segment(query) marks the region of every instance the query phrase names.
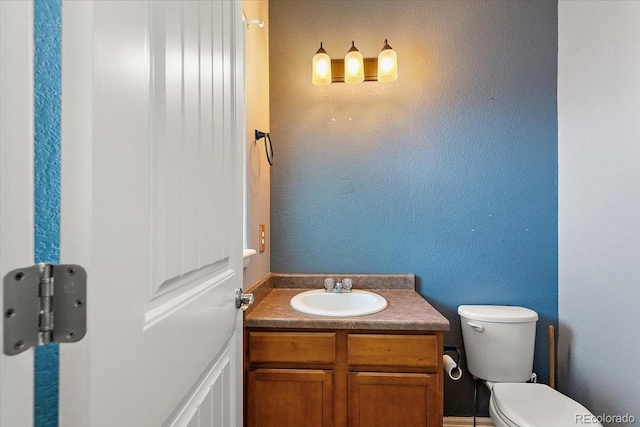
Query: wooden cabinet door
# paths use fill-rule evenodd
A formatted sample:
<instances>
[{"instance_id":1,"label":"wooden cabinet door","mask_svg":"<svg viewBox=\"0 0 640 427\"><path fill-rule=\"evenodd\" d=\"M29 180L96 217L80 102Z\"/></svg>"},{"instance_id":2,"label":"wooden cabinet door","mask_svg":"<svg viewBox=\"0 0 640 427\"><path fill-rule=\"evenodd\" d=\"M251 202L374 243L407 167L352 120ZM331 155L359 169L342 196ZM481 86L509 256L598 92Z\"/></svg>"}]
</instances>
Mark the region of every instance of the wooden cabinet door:
<instances>
[{"instance_id":1,"label":"wooden cabinet door","mask_svg":"<svg viewBox=\"0 0 640 427\"><path fill-rule=\"evenodd\" d=\"M439 385L439 376L434 374L376 373L349 373L348 410L348 427L387 427L391 426L414 427L434 427L442 425L442 417L438 405Z\"/></svg>"},{"instance_id":2,"label":"wooden cabinet door","mask_svg":"<svg viewBox=\"0 0 640 427\"><path fill-rule=\"evenodd\" d=\"M333 427L332 371L300 369L257 369L248 372L247 381L247 427L281 427L285 426L324 427Z\"/></svg>"}]
</instances>

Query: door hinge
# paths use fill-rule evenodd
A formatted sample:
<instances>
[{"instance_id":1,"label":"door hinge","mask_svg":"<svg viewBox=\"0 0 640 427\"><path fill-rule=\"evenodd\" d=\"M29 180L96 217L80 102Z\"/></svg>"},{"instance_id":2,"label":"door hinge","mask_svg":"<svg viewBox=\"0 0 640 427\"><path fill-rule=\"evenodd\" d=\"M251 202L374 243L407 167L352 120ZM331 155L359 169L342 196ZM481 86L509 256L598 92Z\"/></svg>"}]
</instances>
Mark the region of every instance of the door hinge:
<instances>
[{"instance_id":1,"label":"door hinge","mask_svg":"<svg viewBox=\"0 0 640 427\"><path fill-rule=\"evenodd\" d=\"M77 342L86 335L86 272L80 265L57 265L40 263L32 266L13 270L4 277L4 305L3 309L4 331L4 353L8 355L16 355L32 347L43 345L53 342L62 343Z\"/></svg>"}]
</instances>

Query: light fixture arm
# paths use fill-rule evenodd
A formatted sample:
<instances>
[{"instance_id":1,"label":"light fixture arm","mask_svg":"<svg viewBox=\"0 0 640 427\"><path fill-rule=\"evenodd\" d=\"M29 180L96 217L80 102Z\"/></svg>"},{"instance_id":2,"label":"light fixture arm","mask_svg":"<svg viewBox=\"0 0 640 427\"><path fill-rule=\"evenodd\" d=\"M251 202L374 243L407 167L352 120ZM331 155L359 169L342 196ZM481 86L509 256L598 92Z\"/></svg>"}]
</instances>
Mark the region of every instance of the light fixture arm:
<instances>
[{"instance_id":1,"label":"light fixture arm","mask_svg":"<svg viewBox=\"0 0 640 427\"><path fill-rule=\"evenodd\" d=\"M321 41L320 46L321 47L317 50L316 54L321 54L319 53L325 54L327 53L325 49L323 48L323 44Z\"/></svg>"}]
</instances>

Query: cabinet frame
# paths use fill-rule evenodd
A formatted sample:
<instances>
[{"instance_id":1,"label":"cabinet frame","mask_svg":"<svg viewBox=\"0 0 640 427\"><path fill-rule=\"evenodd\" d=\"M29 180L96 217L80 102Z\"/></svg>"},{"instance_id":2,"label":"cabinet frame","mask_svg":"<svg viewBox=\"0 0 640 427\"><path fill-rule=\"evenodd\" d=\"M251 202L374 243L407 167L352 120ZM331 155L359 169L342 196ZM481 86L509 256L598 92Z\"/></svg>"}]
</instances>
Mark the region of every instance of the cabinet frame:
<instances>
[{"instance_id":1,"label":"cabinet frame","mask_svg":"<svg viewBox=\"0 0 640 427\"><path fill-rule=\"evenodd\" d=\"M284 369L321 370L333 372L332 383L333 393L332 406L332 423L326 426L341 427L349 427L349 375L356 373L378 373L390 375L396 374L409 374L413 373L430 374L431 380L436 386L435 397L424 405L434 405L436 409L430 407L428 427L442 427L443 412L444 381L442 355L443 345L443 331L391 330L353 330L280 328L244 328L244 365L245 379L244 384L245 402L251 385L248 380L249 372L261 369ZM372 337L389 335L418 336L427 336L434 337L437 351L436 360L425 364L433 366L379 366L379 361L369 364L359 358L358 364L348 365L348 341L349 335L361 337L367 335ZM320 362L316 359L314 364L302 362L287 363L269 361L251 362L249 357L251 342L250 337L251 333L262 338L269 333L278 333L278 339L288 334L295 339L296 334L308 338L316 333L323 334L335 334L335 363ZM245 404L245 427L252 427L257 426L248 424L247 404ZM290 359L308 360L314 357L298 355ZM296 347L285 343L283 346L290 348ZM306 345L302 351L312 351Z\"/></svg>"}]
</instances>

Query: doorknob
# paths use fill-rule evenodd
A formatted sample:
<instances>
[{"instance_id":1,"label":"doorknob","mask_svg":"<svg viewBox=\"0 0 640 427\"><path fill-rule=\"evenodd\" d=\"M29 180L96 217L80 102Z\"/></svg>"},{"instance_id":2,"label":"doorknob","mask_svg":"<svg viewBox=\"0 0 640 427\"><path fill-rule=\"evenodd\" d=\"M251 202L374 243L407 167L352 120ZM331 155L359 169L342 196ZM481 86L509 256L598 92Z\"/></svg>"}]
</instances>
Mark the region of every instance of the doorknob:
<instances>
[{"instance_id":1,"label":"doorknob","mask_svg":"<svg viewBox=\"0 0 640 427\"><path fill-rule=\"evenodd\" d=\"M236 308L243 310L241 311L246 311L249 306L254 302L254 298L253 294L245 294L241 291L243 290L239 288L236 291Z\"/></svg>"}]
</instances>

